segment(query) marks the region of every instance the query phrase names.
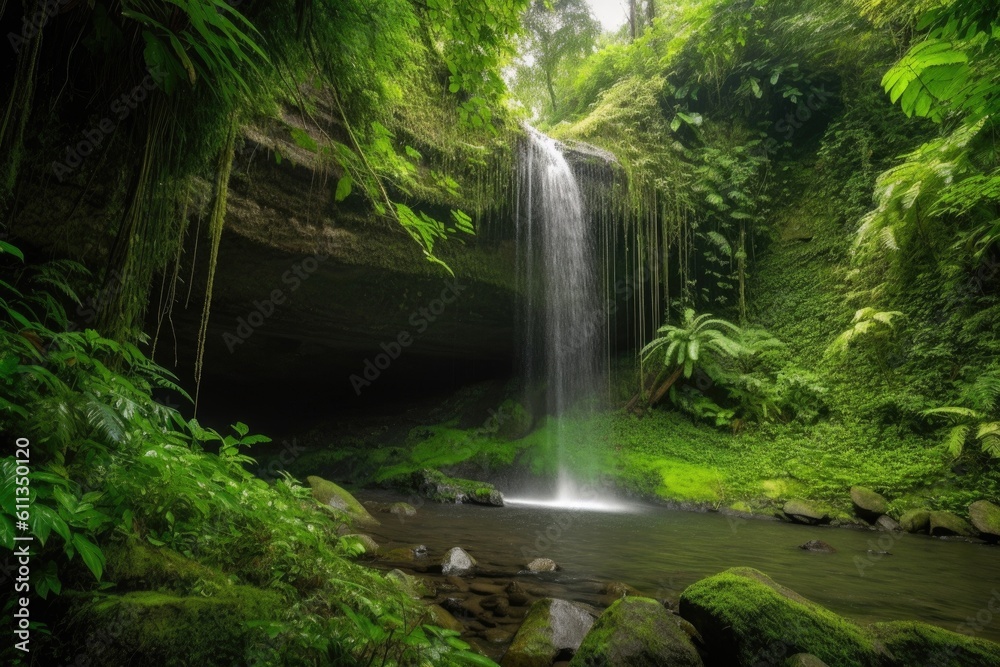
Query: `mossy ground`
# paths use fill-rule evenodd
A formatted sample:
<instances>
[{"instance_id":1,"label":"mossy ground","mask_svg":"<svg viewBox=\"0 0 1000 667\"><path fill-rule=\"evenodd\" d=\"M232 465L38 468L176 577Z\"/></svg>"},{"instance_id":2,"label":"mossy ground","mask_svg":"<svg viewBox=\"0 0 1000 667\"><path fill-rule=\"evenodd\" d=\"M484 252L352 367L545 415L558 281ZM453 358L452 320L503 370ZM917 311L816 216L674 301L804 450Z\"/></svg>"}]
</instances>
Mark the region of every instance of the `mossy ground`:
<instances>
[{"instance_id":1,"label":"mossy ground","mask_svg":"<svg viewBox=\"0 0 1000 667\"><path fill-rule=\"evenodd\" d=\"M835 510L834 517L852 514L849 489L858 484L878 489L892 502L890 512L897 516L910 507L930 507L963 511L966 505L981 494L979 479L952 475L936 450L917 438L886 439L884 430L874 425L826 422L810 425L763 424L737 433L692 421L689 417L668 409L654 409L642 417L611 411L588 417L545 418L529 436L511 442L476 429L459 429L456 421L413 429L406 437L388 442L373 440L302 458L297 464L299 470L317 470L353 459L357 469L369 471L369 481L384 482L425 468L475 470L485 480L513 468L532 475L553 478L562 465L583 482L601 479L622 490L654 500L694 503L769 513L791 498L799 497L823 502ZM564 438L564 451L559 452L559 438Z\"/></svg>"},{"instance_id":2,"label":"mossy ground","mask_svg":"<svg viewBox=\"0 0 1000 667\"><path fill-rule=\"evenodd\" d=\"M99 596L79 608L78 618L85 621L85 628L96 628L96 635L104 640L89 653L93 665L155 664L170 667L177 665L245 665L247 656L265 650L267 636L247 624L256 621L279 621L284 617L284 598L277 593L246 586L231 586L210 597L200 595L182 596L156 591L138 591L119 595Z\"/></svg>"}]
</instances>

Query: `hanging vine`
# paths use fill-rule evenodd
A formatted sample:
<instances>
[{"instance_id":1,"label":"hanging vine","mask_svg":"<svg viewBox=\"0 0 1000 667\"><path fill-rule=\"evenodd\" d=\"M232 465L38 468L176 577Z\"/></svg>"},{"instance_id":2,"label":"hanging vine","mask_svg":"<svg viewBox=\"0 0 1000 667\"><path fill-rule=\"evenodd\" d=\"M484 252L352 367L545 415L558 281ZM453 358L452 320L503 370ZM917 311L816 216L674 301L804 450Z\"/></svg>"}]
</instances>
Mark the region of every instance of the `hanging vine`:
<instances>
[{"instance_id":1,"label":"hanging vine","mask_svg":"<svg viewBox=\"0 0 1000 667\"><path fill-rule=\"evenodd\" d=\"M197 410L203 367L211 304L219 250L225 218L228 187L233 161L238 125L234 117L231 121L226 142L218 158L216 177L213 190L214 194L213 205L209 219L209 230L210 244L208 260L208 275L198 337L195 370L196 391L195 396L195 412Z\"/></svg>"}]
</instances>

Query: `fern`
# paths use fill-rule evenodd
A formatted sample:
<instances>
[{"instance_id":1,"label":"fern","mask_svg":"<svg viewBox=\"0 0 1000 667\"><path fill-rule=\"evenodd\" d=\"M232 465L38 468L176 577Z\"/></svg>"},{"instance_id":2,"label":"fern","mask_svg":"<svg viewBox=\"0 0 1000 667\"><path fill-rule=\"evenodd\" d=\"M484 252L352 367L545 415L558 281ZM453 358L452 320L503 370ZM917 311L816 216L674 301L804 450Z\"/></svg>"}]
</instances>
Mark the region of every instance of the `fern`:
<instances>
[{"instance_id":1,"label":"fern","mask_svg":"<svg viewBox=\"0 0 1000 667\"><path fill-rule=\"evenodd\" d=\"M852 344L860 338L877 333L883 333L894 327L893 320L903 315L898 311L879 311L870 307L858 310L855 314L852 321L852 326L840 334L828 347L826 351L827 356L845 355Z\"/></svg>"}]
</instances>

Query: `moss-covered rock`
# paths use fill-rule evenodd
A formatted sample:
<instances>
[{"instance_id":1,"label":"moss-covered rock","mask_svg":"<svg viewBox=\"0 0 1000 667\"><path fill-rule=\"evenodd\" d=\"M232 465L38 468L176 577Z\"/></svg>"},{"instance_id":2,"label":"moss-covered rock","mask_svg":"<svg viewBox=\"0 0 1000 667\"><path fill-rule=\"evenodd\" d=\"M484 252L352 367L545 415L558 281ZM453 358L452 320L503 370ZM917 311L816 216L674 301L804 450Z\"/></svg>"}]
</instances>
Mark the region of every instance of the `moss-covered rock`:
<instances>
[{"instance_id":1,"label":"moss-covered rock","mask_svg":"<svg viewBox=\"0 0 1000 667\"><path fill-rule=\"evenodd\" d=\"M601 592L606 595L621 598L631 596L641 597L641 593L634 587L624 582L609 582L601 588Z\"/></svg>"},{"instance_id":2,"label":"moss-covered rock","mask_svg":"<svg viewBox=\"0 0 1000 667\"><path fill-rule=\"evenodd\" d=\"M553 572L560 569L560 567L554 560L547 558L535 558L525 566L529 572L535 573L544 572Z\"/></svg>"},{"instance_id":3,"label":"moss-covered rock","mask_svg":"<svg viewBox=\"0 0 1000 667\"><path fill-rule=\"evenodd\" d=\"M558 599L544 598L533 603L507 651L501 661L502 667L550 667L554 660L563 652L575 652L580 646L585 636L594 624L594 619L590 612L579 605Z\"/></svg>"},{"instance_id":4,"label":"moss-covered rock","mask_svg":"<svg viewBox=\"0 0 1000 667\"><path fill-rule=\"evenodd\" d=\"M354 540L363 546L366 554L372 556L377 555L380 551L380 547L376 541L370 536L366 534L354 533L344 535L343 538Z\"/></svg>"},{"instance_id":5,"label":"moss-covered rock","mask_svg":"<svg viewBox=\"0 0 1000 667\"><path fill-rule=\"evenodd\" d=\"M850 495L856 514L862 518L872 522L888 512L889 505L887 500L883 496L872 490L866 487L859 486L855 486L850 489Z\"/></svg>"},{"instance_id":6,"label":"moss-covered rock","mask_svg":"<svg viewBox=\"0 0 1000 667\"><path fill-rule=\"evenodd\" d=\"M409 517L417 515L417 510L410 504L403 502L394 502L388 508L388 513L403 517Z\"/></svg>"},{"instance_id":7,"label":"moss-covered rock","mask_svg":"<svg viewBox=\"0 0 1000 667\"><path fill-rule=\"evenodd\" d=\"M886 532L897 532L902 530L901 525L891 517L888 515L880 515L874 524L878 530Z\"/></svg>"},{"instance_id":8,"label":"moss-covered rock","mask_svg":"<svg viewBox=\"0 0 1000 667\"><path fill-rule=\"evenodd\" d=\"M504 506L502 494L492 484L449 477L440 471L429 469L423 469L413 474L404 480L398 480L406 487L415 490L423 496L437 502L450 503L470 503L500 507Z\"/></svg>"},{"instance_id":9,"label":"moss-covered rock","mask_svg":"<svg viewBox=\"0 0 1000 667\"><path fill-rule=\"evenodd\" d=\"M815 524L823 523L829 520L829 514L825 509L814 503L800 499L791 499L784 504L783 508L783 512L786 518L798 523Z\"/></svg>"},{"instance_id":10,"label":"moss-covered rock","mask_svg":"<svg viewBox=\"0 0 1000 667\"><path fill-rule=\"evenodd\" d=\"M929 533L934 536L956 536L971 537L976 535L975 531L971 525L965 520L953 513L945 511L936 511L930 512L929 521Z\"/></svg>"},{"instance_id":11,"label":"moss-covered rock","mask_svg":"<svg viewBox=\"0 0 1000 667\"><path fill-rule=\"evenodd\" d=\"M876 648L872 640L863 629L815 603L776 583L759 571L748 568L734 568L691 585L683 592L680 602L680 614L695 626L705 640L713 664L728 665L755 665L761 662L797 653L810 653L832 665L875 665Z\"/></svg>"},{"instance_id":12,"label":"moss-covered rock","mask_svg":"<svg viewBox=\"0 0 1000 667\"><path fill-rule=\"evenodd\" d=\"M813 539L815 540L810 540L799 546L800 549L811 552L824 553L834 553L838 550L825 541Z\"/></svg>"},{"instance_id":13,"label":"moss-covered rock","mask_svg":"<svg viewBox=\"0 0 1000 667\"><path fill-rule=\"evenodd\" d=\"M516 440L524 437L530 433L534 423L534 415L520 403L508 398L491 418L488 426L491 430L495 429L497 435L508 440Z\"/></svg>"},{"instance_id":14,"label":"moss-covered rock","mask_svg":"<svg viewBox=\"0 0 1000 667\"><path fill-rule=\"evenodd\" d=\"M105 548L106 561L105 572L106 580L115 582L118 591L151 590L168 590L190 594L194 589L209 590L228 585L228 580L222 573L167 548L159 548L135 541L110 545Z\"/></svg>"},{"instance_id":15,"label":"moss-covered rock","mask_svg":"<svg viewBox=\"0 0 1000 667\"><path fill-rule=\"evenodd\" d=\"M429 624L449 630L460 632L464 630L463 624L459 621L450 613L438 604L432 604L427 607L428 621Z\"/></svg>"},{"instance_id":16,"label":"moss-covered rock","mask_svg":"<svg viewBox=\"0 0 1000 667\"><path fill-rule=\"evenodd\" d=\"M266 635L248 626L251 621L282 619L283 598L277 593L245 586L233 586L214 596L180 596L150 591L131 592L123 595L96 596L79 605L72 617L70 635L81 640L76 645L85 648L89 665L115 667L123 665L161 665L165 667L196 665L233 666L250 664L269 651Z\"/></svg>"},{"instance_id":17,"label":"moss-covered rock","mask_svg":"<svg viewBox=\"0 0 1000 667\"><path fill-rule=\"evenodd\" d=\"M394 569L385 574L386 579L394 581L409 595L414 598L433 597L435 593L435 587L428 581L420 577L408 574L398 569Z\"/></svg>"},{"instance_id":18,"label":"moss-covered rock","mask_svg":"<svg viewBox=\"0 0 1000 667\"><path fill-rule=\"evenodd\" d=\"M670 665L674 667L700 667L703 663L689 637L671 618L671 614L660 604L653 599L638 597L628 597L616 601L601 615L587 634L570 663L570 667L601 667L615 665L627 665L631 667L657 667L661 665Z\"/></svg>"},{"instance_id":19,"label":"moss-covered rock","mask_svg":"<svg viewBox=\"0 0 1000 667\"><path fill-rule=\"evenodd\" d=\"M812 654L800 653L792 656L785 661L783 667L828 667L827 664Z\"/></svg>"},{"instance_id":20,"label":"moss-covered rock","mask_svg":"<svg viewBox=\"0 0 1000 667\"><path fill-rule=\"evenodd\" d=\"M914 509L906 512L901 516L899 522L902 529L909 533L927 533L929 527L930 517L930 511L925 509Z\"/></svg>"},{"instance_id":21,"label":"moss-covered rock","mask_svg":"<svg viewBox=\"0 0 1000 667\"><path fill-rule=\"evenodd\" d=\"M306 480L312 490L313 497L319 502L337 512L345 515L354 522L363 525L379 525L378 521L369 513L365 507L348 492L336 484L317 476L308 476Z\"/></svg>"},{"instance_id":22,"label":"moss-covered rock","mask_svg":"<svg viewBox=\"0 0 1000 667\"><path fill-rule=\"evenodd\" d=\"M1000 665L1000 644L963 635L930 625L913 621L878 623L865 627L853 623L777 584L761 572L747 568L735 568L693 584L682 593L680 611L700 632L710 653L706 659L712 664L737 665L780 664L785 655L806 653L823 662L785 661L786 665L823 665L861 667L911 667L915 665L947 665L951 667L980 667Z\"/></svg>"},{"instance_id":23,"label":"moss-covered rock","mask_svg":"<svg viewBox=\"0 0 1000 667\"><path fill-rule=\"evenodd\" d=\"M969 507L969 513L970 519L974 527L986 537L992 540L1000 539L1000 507L985 500L973 502Z\"/></svg>"},{"instance_id":24,"label":"moss-covered rock","mask_svg":"<svg viewBox=\"0 0 1000 667\"><path fill-rule=\"evenodd\" d=\"M956 633L924 623L907 621L903 622L875 623L870 627L875 638L882 643L892 659L890 664L906 667L917 665L947 665L951 667L983 667L1000 665L1000 644Z\"/></svg>"}]
</instances>

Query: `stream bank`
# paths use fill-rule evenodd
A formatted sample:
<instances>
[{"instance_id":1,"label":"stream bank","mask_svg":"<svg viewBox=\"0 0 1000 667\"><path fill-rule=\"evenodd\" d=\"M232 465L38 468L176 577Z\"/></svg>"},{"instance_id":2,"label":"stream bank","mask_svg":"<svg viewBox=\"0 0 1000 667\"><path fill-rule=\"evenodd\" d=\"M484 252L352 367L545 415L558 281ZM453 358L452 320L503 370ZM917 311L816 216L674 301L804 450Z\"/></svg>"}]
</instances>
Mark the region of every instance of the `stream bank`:
<instances>
[{"instance_id":1,"label":"stream bank","mask_svg":"<svg viewBox=\"0 0 1000 667\"><path fill-rule=\"evenodd\" d=\"M992 594L982 582L1000 581L1000 566L994 546L896 533L888 550L881 547L877 533L755 521L714 513L677 512L642 504L629 505L624 513L558 510L510 504L503 508L464 504L418 503L414 513L388 511L404 497L384 492L363 492L358 495L382 523L366 530L378 544L378 556L370 563L381 570L403 572L418 597L449 612L443 618L457 620L465 639L494 659L502 660L532 604L548 598L576 603L596 616L623 596L651 598L685 619L683 599L688 588L733 567L752 567L837 615L853 628L894 621L920 621L982 639L1000 640L1000 630L992 620ZM472 569L443 574L441 564L453 547L460 547L477 562ZM822 540L834 548L831 554L799 548L813 540ZM558 569L545 572L545 562L530 572L528 564L538 558L552 560ZM704 638L707 626L695 623ZM994 661L951 664L1000 664ZM921 662L889 663L878 664L925 664Z\"/></svg>"}]
</instances>

